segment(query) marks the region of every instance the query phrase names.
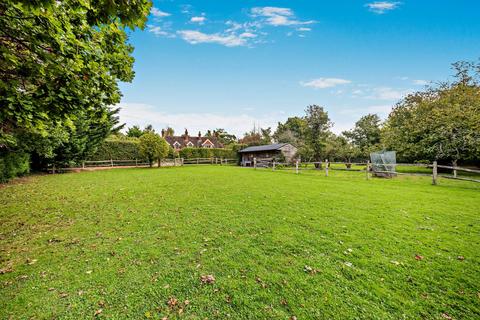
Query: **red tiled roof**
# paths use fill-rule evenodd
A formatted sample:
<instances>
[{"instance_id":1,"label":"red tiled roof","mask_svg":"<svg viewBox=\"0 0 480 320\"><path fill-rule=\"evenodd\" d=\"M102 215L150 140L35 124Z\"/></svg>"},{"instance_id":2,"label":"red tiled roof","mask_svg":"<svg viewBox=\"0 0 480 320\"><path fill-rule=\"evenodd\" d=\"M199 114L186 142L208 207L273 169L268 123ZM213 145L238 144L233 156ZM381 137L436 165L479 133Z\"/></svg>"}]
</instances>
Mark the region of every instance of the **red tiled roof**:
<instances>
[{"instance_id":1,"label":"red tiled roof","mask_svg":"<svg viewBox=\"0 0 480 320\"><path fill-rule=\"evenodd\" d=\"M195 137L187 136L166 136L165 139L174 149L177 142L180 149L187 147L203 147L206 145L213 144L213 148L224 148L223 144L218 141L217 137L203 137L193 136ZM188 143L191 142L191 144Z\"/></svg>"}]
</instances>

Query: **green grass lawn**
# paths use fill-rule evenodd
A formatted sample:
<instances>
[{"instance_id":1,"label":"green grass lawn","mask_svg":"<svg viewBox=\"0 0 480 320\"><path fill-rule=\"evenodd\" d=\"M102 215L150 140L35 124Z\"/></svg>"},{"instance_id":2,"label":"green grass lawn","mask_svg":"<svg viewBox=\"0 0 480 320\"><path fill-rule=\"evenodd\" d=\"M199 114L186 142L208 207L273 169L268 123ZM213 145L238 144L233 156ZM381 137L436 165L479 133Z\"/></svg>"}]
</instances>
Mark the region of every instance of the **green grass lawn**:
<instances>
[{"instance_id":1,"label":"green grass lawn","mask_svg":"<svg viewBox=\"0 0 480 320\"><path fill-rule=\"evenodd\" d=\"M330 171L330 177L313 170L296 175L291 171L276 171L214 166L192 166L160 169L124 169L32 177L0 188L0 298L0 319L74 319L97 318L206 319L389 319L475 319L480 317L480 184L442 179L439 185L432 187L430 178L402 176L394 179L366 179L363 172ZM214 275L213 283L202 283L201 276Z\"/></svg>"}]
</instances>

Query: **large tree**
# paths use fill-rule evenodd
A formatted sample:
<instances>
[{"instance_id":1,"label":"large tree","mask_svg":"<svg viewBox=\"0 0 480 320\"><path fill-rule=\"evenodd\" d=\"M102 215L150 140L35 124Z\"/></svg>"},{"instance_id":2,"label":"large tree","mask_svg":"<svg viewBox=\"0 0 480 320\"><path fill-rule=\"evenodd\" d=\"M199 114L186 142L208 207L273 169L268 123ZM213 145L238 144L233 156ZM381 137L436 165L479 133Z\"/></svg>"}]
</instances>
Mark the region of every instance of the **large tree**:
<instances>
[{"instance_id":1,"label":"large tree","mask_svg":"<svg viewBox=\"0 0 480 320\"><path fill-rule=\"evenodd\" d=\"M333 124L330 120L327 113L322 106L315 105L309 105L305 111L306 113L305 120L307 124L305 135L305 140L307 145L311 151L311 156L315 162L322 161L323 157L325 157L326 153L327 140L331 133L330 130ZM318 164L317 167L321 167Z\"/></svg>"},{"instance_id":2,"label":"large tree","mask_svg":"<svg viewBox=\"0 0 480 320\"><path fill-rule=\"evenodd\" d=\"M353 129L342 133L354 146L360 150L362 156L368 158L370 152L378 148L381 140L381 130L380 125L381 121L377 114L369 114L368 115L362 116L355 124Z\"/></svg>"},{"instance_id":3,"label":"large tree","mask_svg":"<svg viewBox=\"0 0 480 320\"><path fill-rule=\"evenodd\" d=\"M455 81L450 83L442 83L438 86L427 88L427 90L411 94L397 104L387 119L383 133L384 142L387 147L396 151L400 158L408 161L419 160L439 160L456 162L462 160L478 161L480 157L480 78L479 74L480 64L459 62L452 65L455 72Z\"/></svg>"},{"instance_id":4,"label":"large tree","mask_svg":"<svg viewBox=\"0 0 480 320\"><path fill-rule=\"evenodd\" d=\"M100 122L111 111L108 107L119 102L121 94L118 85L118 81L131 81L134 75L133 67L132 46L127 43L126 28L143 27L151 5L149 0L114 1L104 0L67 0L63 1L47 0L34 1L20 0L5 0L0 2L0 86L0 146L3 152L14 151L26 142L19 142L18 137L28 131L46 138L51 134L57 135L58 130L69 130L82 114L97 117Z\"/></svg>"}]
</instances>

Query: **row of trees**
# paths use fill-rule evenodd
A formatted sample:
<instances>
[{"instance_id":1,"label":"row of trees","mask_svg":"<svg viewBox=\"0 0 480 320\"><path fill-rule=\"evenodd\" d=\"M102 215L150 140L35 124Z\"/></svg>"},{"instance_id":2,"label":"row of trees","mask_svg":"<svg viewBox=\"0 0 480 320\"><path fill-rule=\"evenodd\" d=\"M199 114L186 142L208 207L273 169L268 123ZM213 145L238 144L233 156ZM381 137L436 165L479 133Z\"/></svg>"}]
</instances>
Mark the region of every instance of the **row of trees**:
<instances>
[{"instance_id":1,"label":"row of trees","mask_svg":"<svg viewBox=\"0 0 480 320\"><path fill-rule=\"evenodd\" d=\"M455 163L459 161L479 163L480 159L480 64L471 62L458 62L452 65L455 72L455 80L428 87L424 90L410 94L396 104L384 123L376 114L369 114L362 117L355 123L354 128L337 135L331 131L332 123L323 107L315 105L308 106L303 117L290 117L283 123L279 123L273 135L270 128L255 130L246 134L241 141L249 145L267 144L272 141L290 143L298 147L300 156L304 159L318 161L325 159L348 161L369 159L369 152L383 150L395 150L399 161L431 161L436 160Z\"/></svg>"},{"instance_id":2,"label":"row of trees","mask_svg":"<svg viewBox=\"0 0 480 320\"><path fill-rule=\"evenodd\" d=\"M24 0L2 0L0 4L0 106L0 181L10 176L9 169L15 162L8 164L6 159L26 159L27 166L30 158L34 167L41 167L51 164L73 162L88 157L107 136L121 129L118 125L118 110L111 107L119 102L121 95L118 85L119 81L130 81L134 78L132 53L133 47L128 43L126 29L143 28L151 5L149 0L124 1L90 0L67 0L63 1L47 0L36 1Z\"/></svg>"}]
</instances>

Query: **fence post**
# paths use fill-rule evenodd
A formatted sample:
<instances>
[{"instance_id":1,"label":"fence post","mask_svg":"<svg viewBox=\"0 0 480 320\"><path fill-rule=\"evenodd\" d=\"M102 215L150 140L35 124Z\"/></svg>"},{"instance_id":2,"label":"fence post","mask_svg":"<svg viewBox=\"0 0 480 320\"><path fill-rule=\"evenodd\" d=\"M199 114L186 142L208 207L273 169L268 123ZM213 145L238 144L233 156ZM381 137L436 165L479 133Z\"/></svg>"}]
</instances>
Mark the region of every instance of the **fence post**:
<instances>
[{"instance_id":1,"label":"fence post","mask_svg":"<svg viewBox=\"0 0 480 320\"><path fill-rule=\"evenodd\" d=\"M256 158L253 159L254 164L254 168L256 171L257 164L256 166L257 162L256 164Z\"/></svg>"},{"instance_id":2,"label":"fence post","mask_svg":"<svg viewBox=\"0 0 480 320\"><path fill-rule=\"evenodd\" d=\"M300 161L296 160L296 174L300 173L299 172L298 168L299 169L298 165L300 163L298 162Z\"/></svg>"},{"instance_id":3,"label":"fence post","mask_svg":"<svg viewBox=\"0 0 480 320\"><path fill-rule=\"evenodd\" d=\"M273 160L272 165L272 170L275 171L275 160Z\"/></svg>"},{"instance_id":4,"label":"fence post","mask_svg":"<svg viewBox=\"0 0 480 320\"><path fill-rule=\"evenodd\" d=\"M181 166L185 165L184 164L184 159L182 156L181 161Z\"/></svg>"},{"instance_id":5,"label":"fence post","mask_svg":"<svg viewBox=\"0 0 480 320\"><path fill-rule=\"evenodd\" d=\"M329 164L328 159L325 159L325 176L328 177L328 170L329 170L328 166Z\"/></svg>"},{"instance_id":6,"label":"fence post","mask_svg":"<svg viewBox=\"0 0 480 320\"><path fill-rule=\"evenodd\" d=\"M366 179L369 180L369 174L370 166L370 162L371 161L367 160L366 171Z\"/></svg>"},{"instance_id":7,"label":"fence post","mask_svg":"<svg viewBox=\"0 0 480 320\"><path fill-rule=\"evenodd\" d=\"M437 184L437 161L435 161L433 162L432 179L432 184L435 185Z\"/></svg>"},{"instance_id":8,"label":"fence post","mask_svg":"<svg viewBox=\"0 0 480 320\"><path fill-rule=\"evenodd\" d=\"M453 169L453 174L454 178L457 178L457 170L455 169ZM456 168L457 166L457 160L454 160L453 163L453 167Z\"/></svg>"},{"instance_id":9,"label":"fence post","mask_svg":"<svg viewBox=\"0 0 480 320\"><path fill-rule=\"evenodd\" d=\"M113 167L113 160L111 159L110 163L111 161L111 167Z\"/></svg>"},{"instance_id":10,"label":"fence post","mask_svg":"<svg viewBox=\"0 0 480 320\"><path fill-rule=\"evenodd\" d=\"M82 161L82 169L85 169L85 161Z\"/></svg>"}]
</instances>

